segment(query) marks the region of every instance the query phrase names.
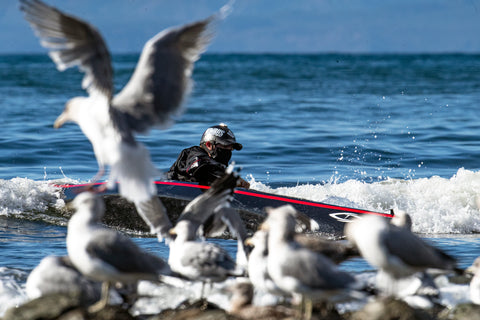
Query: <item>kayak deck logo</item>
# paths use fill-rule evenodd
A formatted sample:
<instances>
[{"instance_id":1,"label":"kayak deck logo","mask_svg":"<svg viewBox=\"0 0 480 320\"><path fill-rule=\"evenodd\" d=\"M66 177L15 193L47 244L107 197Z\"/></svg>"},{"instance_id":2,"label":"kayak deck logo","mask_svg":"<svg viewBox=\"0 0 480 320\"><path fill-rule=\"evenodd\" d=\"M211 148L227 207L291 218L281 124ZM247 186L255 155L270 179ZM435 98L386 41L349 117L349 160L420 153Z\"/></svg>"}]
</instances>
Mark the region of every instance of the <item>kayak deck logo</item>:
<instances>
[{"instance_id":1,"label":"kayak deck logo","mask_svg":"<svg viewBox=\"0 0 480 320\"><path fill-rule=\"evenodd\" d=\"M355 213L347 212L335 212L329 214L330 217L344 223L348 223L354 221L352 220L357 219L361 218L361 216Z\"/></svg>"}]
</instances>

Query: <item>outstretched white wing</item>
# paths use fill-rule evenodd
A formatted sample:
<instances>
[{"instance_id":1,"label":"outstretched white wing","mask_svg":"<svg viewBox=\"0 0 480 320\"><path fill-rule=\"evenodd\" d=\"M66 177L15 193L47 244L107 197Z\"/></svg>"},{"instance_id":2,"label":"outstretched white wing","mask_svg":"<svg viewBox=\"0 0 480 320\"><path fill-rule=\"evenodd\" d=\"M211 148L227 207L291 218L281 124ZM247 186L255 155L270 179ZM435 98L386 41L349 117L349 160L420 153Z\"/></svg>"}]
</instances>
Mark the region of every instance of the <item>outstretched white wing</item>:
<instances>
[{"instance_id":1,"label":"outstretched white wing","mask_svg":"<svg viewBox=\"0 0 480 320\"><path fill-rule=\"evenodd\" d=\"M49 6L38 0L20 0L21 4L20 9L24 12L25 18L30 24L41 41L42 46L49 49L49 55L55 63L59 71L62 71L73 66L78 66L85 74L82 83L82 88L87 90L90 95L99 93L110 99L112 95L113 85L113 74L110 55L103 39L99 32L92 26L78 18L65 14L53 7Z\"/></svg>"},{"instance_id":2,"label":"outstretched white wing","mask_svg":"<svg viewBox=\"0 0 480 320\"><path fill-rule=\"evenodd\" d=\"M114 97L112 113L117 123L123 122L132 132L144 132L153 126L164 127L171 122L172 116L180 112L183 100L190 92L192 84L191 77L194 63L205 49L212 37L211 23L215 20L214 15L204 20L176 28L170 28L159 33L146 43L132 77L120 93Z\"/></svg>"}]
</instances>

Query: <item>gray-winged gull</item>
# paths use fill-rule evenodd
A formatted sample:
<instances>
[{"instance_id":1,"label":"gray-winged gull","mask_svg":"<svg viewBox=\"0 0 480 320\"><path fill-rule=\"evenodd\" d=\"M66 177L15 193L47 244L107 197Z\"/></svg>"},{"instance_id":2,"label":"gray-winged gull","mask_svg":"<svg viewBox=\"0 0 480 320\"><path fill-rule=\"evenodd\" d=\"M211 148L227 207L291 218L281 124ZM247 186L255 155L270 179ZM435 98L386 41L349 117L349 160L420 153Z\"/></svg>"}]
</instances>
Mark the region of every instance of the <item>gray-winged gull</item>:
<instances>
[{"instance_id":1,"label":"gray-winged gull","mask_svg":"<svg viewBox=\"0 0 480 320\"><path fill-rule=\"evenodd\" d=\"M318 231L320 228L317 222L312 219L311 218L295 209L293 209L290 214L294 216L296 222L295 229L292 234L293 239L301 246L307 249L325 256L337 264L354 257L358 257L360 255L357 248L351 244L343 241L335 240L329 240L317 234L309 233L305 233L305 231ZM272 212L277 212L268 207L265 210Z\"/></svg>"},{"instance_id":2,"label":"gray-winged gull","mask_svg":"<svg viewBox=\"0 0 480 320\"><path fill-rule=\"evenodd\" d=\"M171 234L175 236L174 240L170 242L170 249L168 263L173 271L188 279L203 282L201 296L203 299L203 284L206 282L216 282L223 281L230 276L239 276L244 273L237 269L235 261L230 256L227 251L212 242L199 241L196 236L199 225L189 220L180 220L171 231Z\"/></svg>"},{"instance_id":3,"label":"gray-winged gull","mask_svg":"<svg viewBox=\"0 0 480 320\"><path fill-rule=\"evenodd\" d=\"M305 312L307 318L311 317L312 305L312 300L317 300L328 301L332 295L341 294L345 294L349 295L349 289L355 283L355 279L348 273L340 271L332 261L320 254L311 251L301 246L294 241L295 229L295 210L291 205L287 205L274 209L270 208L268 211L268 217L262 225L262 229L268 230L268 253L267 266L269 275L278 287L284 291L297 295L301 295L302 299L305 303Z\"/></svg>"},{"instance_id":4,"label":"gray-winged gull","mask_svg":"<svg viewBox=\"0 0 480 320\"><path fill-rule=\"evenodd\" d=\"M162 31L146 42L134 72L129 81L119 93L114 96L113 71L109 51L101 35L97 29L80 19L64 13L38 0L20 0L24 16L40 39L41 44L49 50L49 55L60 71L77 65L85 74L81 86L88 91L88 97L76 97L68 101L63 112L56 120L54 126L58 128L68 121L77 123L92 145L99 166L99 170L93 181L103 176L105 166L111 167L107 186L111 189L118 180L120 194L136 204L151 200L157 192L152 180L159 174L152 162L148 151L143 144L135 140L135 133L145 133L153 127L164 128L173 122L173 116L180 113L183 102L191 90L192 84L192 74L194 63L205 50L213 35L213 23L224 17L230 7L223 7L219 13L201 21ZM156 227L147 221L155 233ZM143 218L148 218L150 214L143 214Z\"/></svg>"},{"instance_id":5,"label":"gray-winged gull","mask_svg":"<svg viewBox=\"0 0 480 320\"><path fill-rule=\"evenodd\" d=\"M26 282L26 290L27 296L31 299L35 299L45 295L59 293L65 294L78 297L82 303L89 304L98 301L101 297L101 284L92 280L87 278L74 267L68 257L50 256L46 256L32 271L29 275Z\"/></svg>"},{"instance_id":6,"label":"gray-winged gull","mask_svg":"<svg viewBox=\"0 0 480 320\"><path fill-rule=\"evenodd\" d=\"M97 310L105 306L108 302L108 291L110 284L117 282L126 283L134 283L139 280L159 281L162 275L170 274L171 270L167 263L159 257L142 250L129 238L120 233L100 225L100 220L104 213L105 208L103 200L92 192L84 192L76 196L72 203L76 210L68 224L67 239L67 249L69 258L75 267L86 276L94 280L103 282L102 299L93 306L93 310Z\"/></svg>"},{"instance_id":7,"label":"gray-winged gull","mask_svg":"<svg viewBox=\"0 0 480 320\"><path fill-rule=\"evenodd\" d=\"M246 239L246 243L253 247L248 258L248 275L255 288L263 292L267 292L274 295L281 296L290 296L290 294L280 289L275 283L269 275L267 266L268 254L268 232L261 229L256 231L252 237ZM328 256L333 262L338 263L342 261L358 254L357 250L350 250L350 246L314 237L296 233L294 239L301 246L318 253L326 252ZM304 245L307 241L307 246Z\"/></svg>"},{"instance_id":8,"label":"gray-winged gull","mask_svg":"<svg viewBox=\"0 0 480 320\"><path fill-rule=\"evenodd\" d=\"M376 216L367 216L346 224L345 229L345 234L348 240L357 246L363 258L371 265L380 270L377 279L377 284L387 291L386 293L390 295L396 295L396 290L394 285L399 279L408 277L418 272L422 272L428 269L457 270L455 259L438 249L428 244L410 231L408 227L394 225L384 218ZM391 282L392 285L386 285L386 282Z\"/></svg>"}]
</instances>

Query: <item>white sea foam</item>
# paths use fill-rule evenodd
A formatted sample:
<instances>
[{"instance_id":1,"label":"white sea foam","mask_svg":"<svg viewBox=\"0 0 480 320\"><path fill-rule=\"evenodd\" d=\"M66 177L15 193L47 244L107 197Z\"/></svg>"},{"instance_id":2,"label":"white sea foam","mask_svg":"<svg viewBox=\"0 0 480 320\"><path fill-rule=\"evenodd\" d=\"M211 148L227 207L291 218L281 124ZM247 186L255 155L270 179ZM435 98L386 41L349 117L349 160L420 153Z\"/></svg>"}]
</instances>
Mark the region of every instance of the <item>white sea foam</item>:
<instances>
[{"instance_id":1,"label":"white sea foam","mask_svg":"<svg viewBox=\"0 0 480 320\"><path fill-rule=\"evenodd\" d=\"M53 181L37 181L25 178L12 178L14 179L6 180L0 179L0 215L10 217L19 216L23 217L37 213L42 213L51 208L56 208L58 209L64 206L64 202L61 193L61 188L55 186Z\"/></svg>"},{"instance_id":2,"label":"white sea foam","mask_svg":"<svg viewBox=\"0 0 480 320\"><path fill-rule=\"evenodd\" d=\"M450 178L444 178L437 176L426 178L406 180L400 179L388 179L382 182L368 183L357 180L349 180L345 182L338 182L334 181L321 184L307 184L290 187L272 188L250 177L251 187L256 190L295 197L332 204L383 212L387 212L391 209L400 209L410 214L413 220L413 232L428 234L459 234L480 233L480 211L477 203L480 198L480 172L472 171L461 168ZM39 181L23 178L15 178L8 180L0 180L0 215L7 216L22 216L43 213L50 208L61 209L64 205L61 190L53 184L72 183L80 183L68 179L61 181Z\"/></svg>"},{"instance_id":3,"label":"white sea foam","mask_svg":"<svg viewBox=\"0 0 480 320\"><path fill-rule=\"evenodd\" d=\"M0 316L3 316L6 310L12 307L18 306L22 304L28 300L26 295L24 281L20 282L19 280L26 278L27 274L26 272L20 270L9 268L4 267L0 267Z\"/></svg>"},{"instance_id":4,"label":"white sea foam","mask_svg":"<svg viewBox=\"0 0 480 320\"><path fill-rule=\"evenodd\" d=\"M476 198L480 198L480 172L471 171L461 168L450 178L434 177L408 180L394 179L388 179L382 182L368 183L356 180L350 180L341 183L331 182L323 184L308 184L291 187L271 188L251 178L251 187L256 190L295 197L332 204L383 212L387 212L391 209L399 209L411 214L413 221L413 231L418 233L431 234L467 234L480 232L480 213Z\"/></svg>"}]
</instances>

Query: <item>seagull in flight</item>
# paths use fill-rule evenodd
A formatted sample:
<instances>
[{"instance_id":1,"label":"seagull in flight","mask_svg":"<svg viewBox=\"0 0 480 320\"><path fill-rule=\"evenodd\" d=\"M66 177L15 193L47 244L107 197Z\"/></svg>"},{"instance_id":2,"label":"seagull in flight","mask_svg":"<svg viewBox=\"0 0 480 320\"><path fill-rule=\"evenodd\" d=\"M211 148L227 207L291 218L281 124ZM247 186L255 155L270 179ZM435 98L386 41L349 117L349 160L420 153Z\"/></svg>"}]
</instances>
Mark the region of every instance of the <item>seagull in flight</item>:
<instances>
[{"instance_id":1,"label":"seagull in flight","mask_svg":"<svg viewBox=\"0 0 480 320\"><path fill-rule=\"evenodd\" d=\"M20 9L45 48L49 49L49 55L60 71L76 66L85 74L82 81L82 88L87 91L88 96L71 98L66 104L64 110L54 123L54 128L59 128L66 122L70 121L78 124L85 135L90 141L99 166L99 171L92 180L96 181L102 177L106 166L110 169L107 188L112 188L118 181L120 194L136 204L149 201L156 191L153 181L158 172L151 160L147 148L134 138L136 134L145 133L152 128L164 128L173 123L173 117L181 112L183 103L192 88L192 74L194 63L205 50L213 36L214 23L225 17L231 6L227 5L217 13L201 21L162 31L146 42L131 78L121 91L114 95L113 72L110 53L99 31L87 22L61 11L38 0L20 0Z\"/></svg>"}]
</instances>

